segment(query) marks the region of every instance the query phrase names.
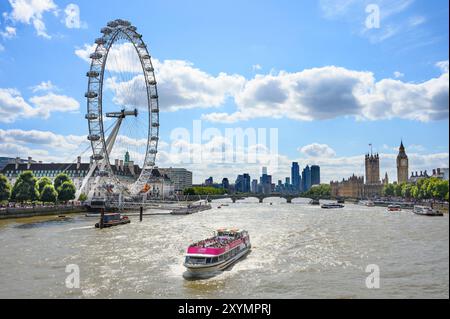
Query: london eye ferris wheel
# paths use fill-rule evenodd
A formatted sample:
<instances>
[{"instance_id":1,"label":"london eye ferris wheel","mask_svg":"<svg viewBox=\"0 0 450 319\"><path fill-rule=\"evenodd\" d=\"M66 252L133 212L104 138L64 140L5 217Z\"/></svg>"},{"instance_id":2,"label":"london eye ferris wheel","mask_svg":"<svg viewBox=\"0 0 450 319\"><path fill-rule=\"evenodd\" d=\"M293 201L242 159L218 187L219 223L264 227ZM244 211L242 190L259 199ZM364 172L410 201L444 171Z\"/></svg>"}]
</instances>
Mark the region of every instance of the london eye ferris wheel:
<instances>
[{"instance_id":1,"label":"london eye ferris wheel","mask_svg":"<svg viewBox=\"0 0 450 319\"><path fill-rule=\"evenodd\" d=\"M91 66L86 75L88 79L88 88L85 96L87 100L87 112L85 117L88 123L89 130L88 139L91 145L93 163L79 191L83 191L88 179L96 172L94 187L98 187L104 180L108 180L108 185L116 191L124 191L130 194L136 194L143 188L149 179L154 166L158 147L159 135L159 111L157 85L151 57L141 35L137 32L137 28L127 21L119 19L107 23L107 26L101 29L102 36L95 40L96 47L94 52L90 54ZM126 151L142 169L135 180L131 183L121 182L117 175L117 170L112 169L111 159L122 157Z\"/></svg>"}]
</instances>

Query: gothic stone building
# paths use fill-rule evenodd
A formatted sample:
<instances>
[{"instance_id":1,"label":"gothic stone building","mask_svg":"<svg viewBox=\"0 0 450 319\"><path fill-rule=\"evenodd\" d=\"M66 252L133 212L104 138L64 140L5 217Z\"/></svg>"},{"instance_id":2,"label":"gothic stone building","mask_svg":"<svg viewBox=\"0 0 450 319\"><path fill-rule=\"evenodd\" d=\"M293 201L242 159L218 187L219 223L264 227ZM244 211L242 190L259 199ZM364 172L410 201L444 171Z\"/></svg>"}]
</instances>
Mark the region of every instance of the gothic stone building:
<instances>
[{"instance_id":1,"label":"gothic stone building","mask_svg":"<svg viewBox=\"0 0 450 319\"><path fill-rule=\"evenodd\" d=\"M404 183L408 182L408 178L409 174L408 169L408 157L406 154L404 146L402 142L402 140L399 148L399 152L397 158L397 180L398 184Z\"/></svg>"},{"instance_id":2,"label":"gothic stone building","mask_svg":"<svg viewBox=\"0 0 450 319\"><path fill-rule=\"evenodd\" d=\"M335 198L337 197L358 198L362 198L364 195L364 177L358 177L353 174L351 177L346 180L344 179L340 182L336 181L336 182L332 181L330 184L331 188L331 196Z\"/></svg>"},{"instance_id":3,"label":"gothic stone building","mask_svg":"<svg viewBox=\"0 0 450 319\"><path fill-rule=\"evenodd\" d=\"M379 154L366 154L365 159L365 164L366 182L364 186L364 197L371 198L381 196L383 187L383 185L380 179L380 169Z\"/></svg>"}]
</instances>

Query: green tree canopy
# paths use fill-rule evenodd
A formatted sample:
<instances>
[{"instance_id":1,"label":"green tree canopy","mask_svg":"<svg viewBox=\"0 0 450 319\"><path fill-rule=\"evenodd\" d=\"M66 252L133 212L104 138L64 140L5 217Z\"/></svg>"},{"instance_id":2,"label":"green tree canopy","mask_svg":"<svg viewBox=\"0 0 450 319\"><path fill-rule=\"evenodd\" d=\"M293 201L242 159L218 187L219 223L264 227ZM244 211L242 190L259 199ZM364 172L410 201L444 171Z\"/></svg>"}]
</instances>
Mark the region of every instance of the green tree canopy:
<instances>
[{"instance_id":1,"label":"green tree canopy","mask_svg":"<svg viewBox=\"0 0 450 319\"><path fill-rule=\"evenodd\" d=\"M58 190L58 200L63 202L75 199L76 188L75 187L72 181L65 181L60 187Z\"/></svg>"},{"instance_id":2,"label":"green tree canopy","mask_svg":"<svg viewBox=\"0 0 450 319\"><path fill-rule=\"evenodd\" d=\"M319 184L321 185L316 185L314 186L309 190L303 194L305 196L314 198L318 198L329 197L331 194L331 185L327 184Z\"/></svg>"},{"instance_id":3,"label":"green tree canopy","mask_svg":"<svg viewBox=\"0 0 450 319\"><path fill-rule=\"evenodd\" d=\"M52 185L52 182L50 178L46 177L41 177L37 182L37 183L39 194L42 194L43 190L46 185Z\"/></svg>"},{"instance_id":4,"label":"green tree canopy","mask_svg":"<svg viewBox=\"0 0 450 319\"><path fill-rule=\"evenodd\" d=\"M394 195L398 197L401 197L402 195L402 185L404 184L394 184Z\"/></svg>"},{"instance_id":5,"label":"green tree canopy","mask_svg":"<svg viewBox=\"0 0 450 319\"><path fill-rule=\"evenodd\" d=\"M8 180L4 175L0 174L0 201L4 201L9 199L11 195L11 186Z\"/></svg>"},{"instance_id":6,"label":"green tree canopy","mask_svg":"<svg viewBox=\"0 0 450 319\"><path fill-rule=\"evenodd\" d=\"M407 183L403 183L399 185L395 184L384 185L383 192L384 196L397 196L405 198L413 198L419 200L423 199L446 200L448 201L449 186L449 182L445 180L440 179L433 177L418 180L416 184Z\"/></svg>"},{"instance_id":7,"label":"green tree canopy","mask_svg":"<svg viewBox=\"0 0 450 319\"><path fill-rule=\"evenodd\" d=\"M413 184L403 183L401 187L401 196L405 198L411 198L412 196L412 190Z\"/></svg>"},{"instance_id":8,"label":"green tree canopy","mask_svg":"<svg viewBox=\"0 0 450 319\"><path fill-rule=\"evenodd\" d=\"M195 190L191 187L184 189L183 194L186 195L195 195Z\"/></svg>"},{"instance_id":9,"label":"green tree canopy","mask_svg":"<svg viewBox=\"0 0 450 319\"><path fill-rule=\"evenodd\" d=\"M388 184L383 187L383 192L382 190L383 195L388 197L396 195L395 194L395 188L394 184Z\"/></svg>"},{"instance_id":10,"label":"green tree canopy","mask_svg":"<svg viewBox=\"0 0 450 319\"><path fill-rule=\"evenodd\" d=\"M80 195L78 199L80 201L86 201L87 199L87 195L83 193L81 194Z\"/></svg>"},{"instance_id":11,"label":"green tree canopy","mask_svg":"<svg viewBox=\"0 0 450 319\"><path fill-rule=\"evenodd\" d=\"M33 201L38 199L39 195L37 184L37 180L31 171L23 171L19 176L14 185L12 190L11 199L21 202L28 201Z\"/></svg>"},{"instance_id":12,"label":"green tree canopy","mask_svg":"<svg viewBox=\"0 0 450 319\"><path fill-rule=\"evenodd\" d=\"M45 203L50 203L50 202L54 203L57 201L58 195L57 191L55 190L53 185L52 184L48 184L46 185L45 185L41 193L40 194L40 200Z\"/></svg>"},{"instance_id":13,"label":"green tree canopy","mask_svg":"<svg viewBox=\"0 0 450 319\"><path fill-rule=\"evenodd\" d=\"M183 193L186 195L218 195L225 194L226 190L222 188L217 188L209 186L195 186L190 188L186 188Z\"/></svg>"},{"instance_id":14,"label":"green tree canopy","mask_svg":"<svg viewBox=\"0 0 450 319\"><path fill-rule=\"evenodd\" d=\"M71 180L68 175L64 173L61 173L57 175L54 181L54 187L59 193L59 188L61 187L63 183L67 181L71 181Z\"/></svg>"}]
</instances>

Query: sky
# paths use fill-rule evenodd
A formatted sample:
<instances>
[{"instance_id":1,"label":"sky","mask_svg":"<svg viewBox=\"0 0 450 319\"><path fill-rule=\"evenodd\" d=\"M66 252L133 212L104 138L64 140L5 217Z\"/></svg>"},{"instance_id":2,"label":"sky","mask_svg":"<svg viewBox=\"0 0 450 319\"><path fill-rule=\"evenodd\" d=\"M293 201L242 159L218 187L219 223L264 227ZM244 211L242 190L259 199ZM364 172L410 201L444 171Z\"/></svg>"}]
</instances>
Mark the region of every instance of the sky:
<instances>
[{"instance_id":1,"label":"sky","mask_svg":"<svg viewBox=\"0 0 450 319\"><path fill-rule=\"evenodd\" d=\"M48 162L73 162L79 154L86 161L90 154L86 114L86 73L89 69L89 54L95 50L94 41L108 21L120 18L130 21L142 35L152 57L158 84L160 112L160 140L156 164L160 167L186 167L194 172L194 182L199 183L211 175L217 182L226 176L233 182L238 174L250 173L252 180L260 175L262 166L267 166L275 181L290 175L291 161L298 161L300 166L320 164L322 183L364 173L364 154L371 150L380 154L381 175L387 172L391 181L396 181L396 156L402 139L409 157L410 171L431 170L438 167L448 167L449 96L448 43L449 10L447 1L401 0L370 0L272 1L268 0L228 1L187 0L181 1L126 1L0 0L0 156L31 158ZM111 158L121 158L127 149L136 163L142 158L146 143L141 139L148 132L144 123L130 119L121 130ZM110 110L120 110L123 100L142 102L137 88L125 90L111 60L108 65L110 78L104 88ZM126 54L115 61L125 67L133 67ZM234 132L239 138L230 139L229 132ZM244 144L239 141L244 131Z\"/></svg>"}]
</instances>

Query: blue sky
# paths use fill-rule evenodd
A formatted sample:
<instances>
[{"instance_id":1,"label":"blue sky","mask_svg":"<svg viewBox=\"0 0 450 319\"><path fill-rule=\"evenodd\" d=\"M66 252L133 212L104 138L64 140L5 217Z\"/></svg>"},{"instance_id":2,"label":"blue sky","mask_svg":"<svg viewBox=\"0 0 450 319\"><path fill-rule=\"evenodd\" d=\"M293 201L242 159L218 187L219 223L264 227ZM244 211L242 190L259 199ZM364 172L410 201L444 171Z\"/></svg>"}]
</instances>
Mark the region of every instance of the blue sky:
<instances>
[{"instance_id":1,"label":"blue sky","mask_svg":"<svg viewBox=\"0 0 450 319\"><path fill-rule=\"evenodd\" d=\"M25 157L32 155L34 159L48 161L71 161L86 145L87 124L84 118L86 106L84 95L87 84L85 73L90 66L82 56L109 20L120 18L130 20L143 35L155 63L160 94L161 116L161 151L158 166L186 166L194 171L194 179L197 183L212 174L217 180L226 176L233 179L237 173L248 172L255 178L264 163L178 163L171 153L171 131L181 127L192 131L192 121L201 119L203 128L216 128L222 133L227 128L278 128L278 159L276 168L269 164L276 179L289 175L289 163L295 159L302 165L320 163L324 181L347 177L352 173L363 175L363 156L370 142L381 155L381 170L395 180L395 149L403 138L409 155L411 170L422 170L448 166L448 2L412 0L374 1L339 0L333 1L97 1L23 0L1 0L0 5L0 142L0 155ZM367 28L367 4L376 4L380 10L380 28ZM195 146L189 144L188 151L195 150Z\"/></svg>"}]
</instances>

